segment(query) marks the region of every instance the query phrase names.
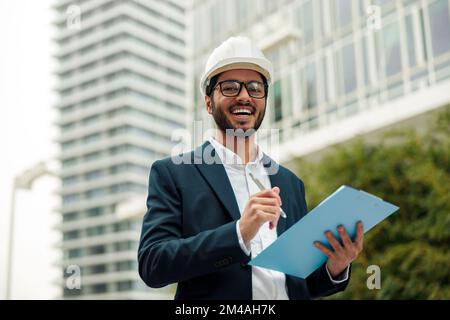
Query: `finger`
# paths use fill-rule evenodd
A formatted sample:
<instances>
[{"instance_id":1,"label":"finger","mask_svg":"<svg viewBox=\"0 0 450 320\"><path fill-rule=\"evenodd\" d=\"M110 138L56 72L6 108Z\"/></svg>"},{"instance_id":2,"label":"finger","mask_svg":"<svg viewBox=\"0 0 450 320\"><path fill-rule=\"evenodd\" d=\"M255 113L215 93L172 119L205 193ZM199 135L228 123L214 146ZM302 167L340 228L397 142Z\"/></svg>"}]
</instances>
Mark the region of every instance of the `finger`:
<instances>
[{"instance_id":1,"label":"finger","mask_svg":"<svg viewBox=\"0 0 450 320\"><path fill-rule=\"evenodd\" d=\"M279 199L279 203L281 207L282 203L280 195L280 188L278 187L274 187L271 189L275 192Z\"/></svg>"},{"instance_id":2,"label":"finger","mask_svg":"<svg viewBox=\"0 0 450 320\"><path fill-rule=\"evenodd\" d=\"M364 230L362 221L359 221L356 226L357 230L356 235L356 245L359 251L362 251L363 245Z\"/></svg>"},{"instance_id":3,"label":"finger","mask_svg":"<svg viewBox=\"0 0 450 320\"><path fill-rule=\"evenodd\" d=\"M279 187L274 187L271 189L273 193L273 196L277 198L279 202L280 207L282 204L281 198L279 194L280 194L280 190Z\"/></svg>"},{"instance_id":4,"label":"finger","mask_svg":"<svg viewBox=\"0 0 450 320\"><path fill-rule=\"evenodd\" d=\"M254 204L268 205L271 206L279 206L279 204L278 200L274 198L262 197L254 197L253 200Z\"/></svg>"},{"instance_id":5,"label":"finger","mask_svg":"<svg viewBox=\"0 0 450 320\"><path fill-rule=\"evenodd\" d=\"M263 190L262 190L254 194L253 196L260 197L273 197L273 193L274 193L272 189L265 189Z\"/></svg>"},{"instance_id":6,"label":"finger","mask_svg":"<svg viewBox=\"0 0 450 320\"><path fill-rule=\"evenodd\" d=\"M344 226L343 225L339 225L337 229L342 240L345 248L351 248L353 245L353 243L350 238Z\"/></svg>"},{"instance_id":7,"label":"finger","mask_svg":"<svg viewBox=\"0 0 450 320\"><path fill-rule=\"evenodd\" d=\"M315 241L314 244L315 247L317 248L329 258L333 257L333 252L330 250L325 246L318 241Z\"/></svg>"},{"instance_id":8,"label":"finger","mask_svg":"<svg viewBox=\"0 0 450 320\"><path fill-rule=\"evenodd\" d=\"M280 213L279 207L277 206L272 206L260 205L256 205L253 207L257 210L260 210L273 215L276 215Z\"/></svg>"},{"instance_id":9,"label":"finger","mask_svg":"<svg viewBox=\"0 0 450 320\"><path fill-rule=\"evenodd\" d=\"M258 210L257 212L258 218L259 218L261 222L272 222L275 226L277 223L278 218L276 215L264 212L265 211Z\"/></svg>"},{"instance_id":10,"label":"finger","mask_svg":"<svg viewBox=\"0 0 450 320\"><path fill-rule=\"evenodd\" d=\"M274 198L278 199L278 200L281 206L281 199L279 195L274 191L271 189L266 189L264 190L259 192L254 195L254 196L261 197L265 197Z\"/></svg>"},{"instance_id":11,"label":"finger","mask_svg":"<svg viewBox=\"0 0 450 320\"><path fill-rule=\"evenodd\" d=\"M279 216L278 216L275 221L273 221L269 222L269 229L271 230L275 228L276 230L279 219Z\"/></svg>"},{"instance_id":12,"label":"finger","mask_svg":"<svg viewBox=\"0 0 450 320\"><path fill-rule=\"evenodd\" d=\"M326 231L325 234L326 237L330 244L333 248L335 252L342 252L343 250L342 246L341 245L330 231Z\"/></svg>"}]
</instances>

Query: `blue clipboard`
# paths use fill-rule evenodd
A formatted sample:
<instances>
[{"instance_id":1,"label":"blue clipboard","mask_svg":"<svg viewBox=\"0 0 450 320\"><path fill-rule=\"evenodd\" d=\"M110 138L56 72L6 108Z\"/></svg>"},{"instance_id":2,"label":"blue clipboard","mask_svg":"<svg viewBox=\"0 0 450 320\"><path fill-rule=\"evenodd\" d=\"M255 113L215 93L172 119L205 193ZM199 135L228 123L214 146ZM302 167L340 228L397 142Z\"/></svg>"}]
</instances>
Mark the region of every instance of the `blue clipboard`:
<instances>
[{"instance_id":1,"label":"blue clipboard","mask_svg":"<svg viewBox=\"0 0 450 320\"><path fill-rule=\"evenodd\" d=\"M327 257L312 244L317 240L328 245L324 232L329 229L339 241L340 239L336 229L339 224L343 225L353 240L356 233L356 224L360 219L363 223L365 233L400 208L364 191L354 189L343 185L328 197L280 236L269 246L249 262L250 265L274 270L301 278L306 278L326 261Z\"/></svg>"}]
</instances>

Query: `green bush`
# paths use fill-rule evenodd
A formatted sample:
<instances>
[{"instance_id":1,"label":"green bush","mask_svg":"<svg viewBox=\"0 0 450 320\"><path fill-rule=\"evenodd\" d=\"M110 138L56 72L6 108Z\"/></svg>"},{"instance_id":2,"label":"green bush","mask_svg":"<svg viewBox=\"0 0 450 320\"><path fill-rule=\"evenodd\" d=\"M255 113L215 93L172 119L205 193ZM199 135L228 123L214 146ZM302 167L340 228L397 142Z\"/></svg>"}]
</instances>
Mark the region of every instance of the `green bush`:
<instances>
[{"instance_id":1,"label":"green bush","mask_svg":"<svg viewBox=\"0 0 450 320\"><path fill-rule=\"evenodd\" d=\"M343 184L367 191L399 206L400 210L375 227L365 235L363 252L353 264L351 281L345 292L334 295L333 299L450 299L450 160L450 105L438 114L437 121L428 126L424 134L412 130L392 131L385 135L375 144L365 143L361 138L345 146L336 146L321 159L319 163L312 163L300 158L296 161L297 173L305 181L308 205L310 209L314 207L329 194ZM381 269L381 289L368 290L366 283L370 275L365 272L369 265L378 265Z\"/></svg>"}]
</instances>

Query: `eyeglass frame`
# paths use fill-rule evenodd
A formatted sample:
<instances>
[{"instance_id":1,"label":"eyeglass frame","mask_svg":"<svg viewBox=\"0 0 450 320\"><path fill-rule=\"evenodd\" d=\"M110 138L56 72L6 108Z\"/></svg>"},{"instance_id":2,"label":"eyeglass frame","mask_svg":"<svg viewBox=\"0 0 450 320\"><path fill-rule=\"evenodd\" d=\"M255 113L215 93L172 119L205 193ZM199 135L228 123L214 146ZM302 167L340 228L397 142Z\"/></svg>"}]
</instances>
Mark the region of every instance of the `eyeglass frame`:
<instances>
[{"instance_id":1,"label":"eyeglass frame","mask_svg":"<svg viewBox=\"0 0 450 320\"><path fill-rule=\"evenodd\" d=\"M252 98L257 99L262 99L267 97L269 85L265 82L263 82L255 80L251 80L247 82L239 81L240 80L226 79L228 80L224 80L217 83L216 84L212 90L214 90L218 87L220 87L220 91L223 96L228 97L238 97L242 89L244 85L247 91L248 95ZM221 84L227 82L232 82L239 83L240 87L239 90L236 95L230 96L223 94ZM246 85L253 82L259 83L264 86L264 96L262 97L253 97L250 93Z\"/></svg>"}]
</instances>

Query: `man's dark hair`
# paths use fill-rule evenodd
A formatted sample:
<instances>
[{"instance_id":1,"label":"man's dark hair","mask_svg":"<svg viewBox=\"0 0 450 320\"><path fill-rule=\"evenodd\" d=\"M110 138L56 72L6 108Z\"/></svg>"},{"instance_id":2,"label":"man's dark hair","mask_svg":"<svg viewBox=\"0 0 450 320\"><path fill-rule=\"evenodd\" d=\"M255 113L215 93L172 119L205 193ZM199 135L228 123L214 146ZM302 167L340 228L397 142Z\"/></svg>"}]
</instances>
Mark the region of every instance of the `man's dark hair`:
<instances>
[{"instance_id":1,"label":"man's dark hair","mask_svg":"<svg viewBox=\"0 0 450 320\"><path fill-rule=\"evenodd\" d=\"M220 75L220 73L212 77L210 81L208 86L206 88L206 95L212 98L213 89L216 85L219 77Z\"/></svg>"}]
</instances>

